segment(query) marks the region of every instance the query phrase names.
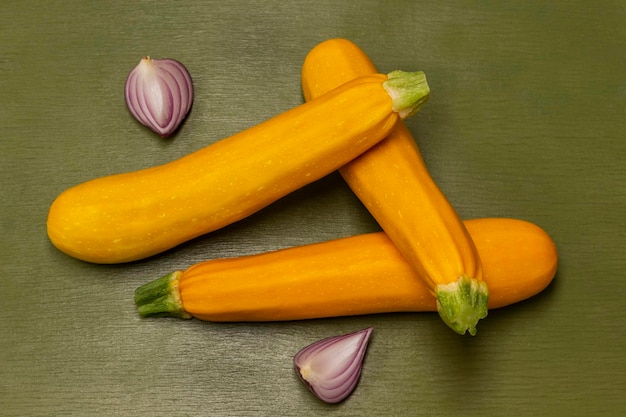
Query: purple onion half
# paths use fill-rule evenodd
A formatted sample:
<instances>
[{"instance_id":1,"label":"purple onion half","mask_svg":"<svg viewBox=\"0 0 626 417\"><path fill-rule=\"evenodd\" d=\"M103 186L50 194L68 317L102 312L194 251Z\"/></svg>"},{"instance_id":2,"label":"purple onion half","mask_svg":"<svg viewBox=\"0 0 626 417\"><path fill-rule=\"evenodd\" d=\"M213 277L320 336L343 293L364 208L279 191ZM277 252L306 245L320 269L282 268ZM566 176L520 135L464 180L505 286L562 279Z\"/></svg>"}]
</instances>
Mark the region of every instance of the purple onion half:
<instances>
[{"instance_id":1,"label":"purple onion half","mask_svg":"<svg viewBox=\"0 0 626 417\"><path fill-rule=\"evenodd\" d=\"M190 109L193 99L193 86L191 76L183 64L173 59L163 59L159 60L148 57L144 57L136 67L129 73L125 86L125 98L127 106L131 113L139 122L153 130L162 137L168 137L178 128Z\"/></svg>"},{"instance_id":2,"label":"purple onion half","mask_svg":"<svg viewBox=\"0 0 626 417\"><path fill-rule=\"evenodd\" d=\"M323 401L329 403L337 403L348 397L355 389L360 377L363 362L373 327L368 328L352 333L339 336L330 337L316 342L300 350L294 357L294 364L298 375L310 391Z\"/></svg>"}]
</instances>

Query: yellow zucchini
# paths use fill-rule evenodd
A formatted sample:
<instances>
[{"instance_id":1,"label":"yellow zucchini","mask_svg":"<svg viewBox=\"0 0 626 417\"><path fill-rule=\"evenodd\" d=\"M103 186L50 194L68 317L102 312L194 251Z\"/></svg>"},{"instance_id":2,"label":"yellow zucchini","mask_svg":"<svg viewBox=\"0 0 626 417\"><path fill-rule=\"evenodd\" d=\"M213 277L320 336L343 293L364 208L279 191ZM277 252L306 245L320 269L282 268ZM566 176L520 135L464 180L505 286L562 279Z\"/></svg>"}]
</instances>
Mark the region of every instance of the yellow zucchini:
<instances>
[{"instance_id":1,"label":"yellow zucchini","mask_svg":"<svg viewBox=\"0 0 626 417\"><path fill-rule=\"evenodd\" d=\"M311 101L170 163L138 171L98 178L75 186L61 193L50 207L47 222L47 229L50 240L58 249L76 258L95 263L117 263L133 261L157 254L198 236L218 229L248 216L291 192L332 172L372 146L386 136L401 117L407 117L417 111L430 94L423 72L408 73L394 72L387 76L378 74L361 77Z\"/></svg>"},{"instance_id":2,"label":"yellow zucchini","mask_svg":"<svg viewBox=\"0 0 626 417\"><path fill-rule=\"evenodd\" d=\"M242 321L279 321L396 312L433 312L437 310L436 299L384 232L378 232L236 258L214 259L199 263L183 271L176 271L140 287L135 291L135 301L141 316L165 315L219 322ZM529 298L546 288L554 277L557 266L557 252L555 244L546 232L532 223L520 220L500 218L470 220L465 222L483 260L484 278L490 289L489 308L503 307Z\"/></svg>"},{"instance_id":3,"label":"yellow zucchini","mask_svg":"<svg viewBox=\"0 0 626 417\"><path fill-rule=\"evenodd\" d=\"M414 139L404 123L399 122L389 136L374 147L340 169L340 173L351 188L367 208L437 299L440 315L445 323L456 332L475 334L477 321L487 316L488 288L482 277L481 262L475 246L457 213L429 174ZM302 70L302 88L306 100L311 100L355 78L376 72L376 68L364 52L353 43L344 39L332 39L323 42L314 47L305 58Z\"/></svg>"}]
</instances>

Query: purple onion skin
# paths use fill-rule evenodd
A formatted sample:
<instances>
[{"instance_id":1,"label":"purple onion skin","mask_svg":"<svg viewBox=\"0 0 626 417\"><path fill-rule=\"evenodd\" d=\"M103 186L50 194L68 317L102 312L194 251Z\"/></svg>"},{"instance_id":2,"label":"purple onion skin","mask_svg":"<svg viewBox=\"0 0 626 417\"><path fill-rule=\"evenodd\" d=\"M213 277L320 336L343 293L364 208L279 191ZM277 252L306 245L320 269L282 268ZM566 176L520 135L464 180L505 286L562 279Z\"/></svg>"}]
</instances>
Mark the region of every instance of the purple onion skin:
<instances>
[{"instance_id":1,"label":"purple onion skin","mask_svg":"<svg viewBox=\"0 0 626 417\"><path fill-rule=\"evenodd\" d=\"M339 403L349 396L355 389L359 381L363 363L370 338L374 327L369 327L359 331L343 335L326 338L318 341L300 350L294 357L294 365L298 375L308 389L321 400L327 403Z\"/></svg>"},{"instance_id":2,"label":"purple onion skin","mask_svg":"<svg viewBox=\"0 0 626 417\"><path fill-rule=\"evenodd\" d=\"M193 100L193 84L190 74L183 64L173 59L164 59L158 60L145 56L140 62L128 75L125 86L125 98L127 106L134 118L164 138L169 136L176 131L190 110Z\"/></svg>"}]
</instances>

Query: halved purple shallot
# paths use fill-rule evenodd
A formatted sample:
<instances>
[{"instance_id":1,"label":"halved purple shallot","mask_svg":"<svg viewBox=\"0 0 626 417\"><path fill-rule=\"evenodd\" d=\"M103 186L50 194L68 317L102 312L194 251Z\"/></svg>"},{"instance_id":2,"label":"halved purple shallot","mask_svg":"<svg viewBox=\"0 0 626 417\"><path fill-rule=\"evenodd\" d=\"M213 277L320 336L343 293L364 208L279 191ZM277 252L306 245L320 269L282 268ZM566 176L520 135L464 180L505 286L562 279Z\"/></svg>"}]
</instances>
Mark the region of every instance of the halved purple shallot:
<instances>
[{"instance_id":1,"label":"halved purple shallot","mask_svg":"<svg viewBox=\"0 0 626 417\"><path fill-rule=\"evenodd\" d=\"M148 127L164 138L170 135L178 128L190 109L193 99L193 86L191 77L185 66L178 61L171 59L153 59L146 55L129 74L125 86L125 98L127 106L131 113L139 122Z\"/></svg>"},{"instance_id":2,"label":"halved purple shallot","mask_svg":"<svg viewBox=\"0 0 626 417\"><path fill-rule=\"evenodd\" d=\"M331 403L337 403L348 397L355 389L360 377L364 358L373 327L369 327L359 331L343 335L330 337L316 342L300 350L294 357L294 365L300 378L311 392L324 402Z\"/></svg>"}]
</instances>

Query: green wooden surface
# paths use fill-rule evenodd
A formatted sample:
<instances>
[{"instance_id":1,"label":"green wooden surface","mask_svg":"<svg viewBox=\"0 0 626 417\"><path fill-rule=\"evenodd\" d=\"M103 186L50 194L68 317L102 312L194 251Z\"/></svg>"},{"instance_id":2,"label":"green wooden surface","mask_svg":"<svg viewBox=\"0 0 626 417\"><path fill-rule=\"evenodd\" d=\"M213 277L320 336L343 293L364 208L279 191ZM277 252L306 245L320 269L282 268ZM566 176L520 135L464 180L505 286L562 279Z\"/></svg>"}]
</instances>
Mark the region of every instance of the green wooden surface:
<instances>
[{"instance_id":1,"label":"green wooden surface","mask_svg":"<svg viewBox=\"0 0 626 417\"><path fill-rule=\"evenodd\" d=\"M0 16L0 416L320 416L561 416L624 415L626 382L625 286L626 194L625 186L626 4L610 0L557 2L303 1L234 2L60 1L1 2ZM54 197L69 186L100 175L137 169L172 160L301 103L300 66L312 46L330 37L346 37L365 49L381 70L425 70L432 89L431 101L409 123L434 178L464 218L506 216L533 221L549 232L559 247L560 265L554 283L532 300L491 312L474 338L458 336L447 329L435 314L394 314L266 324L219 324L165 319L141 320L131 298L136 287L163 274L212 257L246 254L377 230L377 226L336 173L289 196L248 219L153 258L128 265L98 266L71 259L51 246L45 232L46 211ZM196 96L193 109L178 136L163 141L131 119L122 98L126 73L145 55L180 59L194 77ZM317 339L370 326L376 326L360 384L348 401L332 407L315 400L301 385L292 369L291 358L299 348Z\"/></svg>"}]
</instances>

